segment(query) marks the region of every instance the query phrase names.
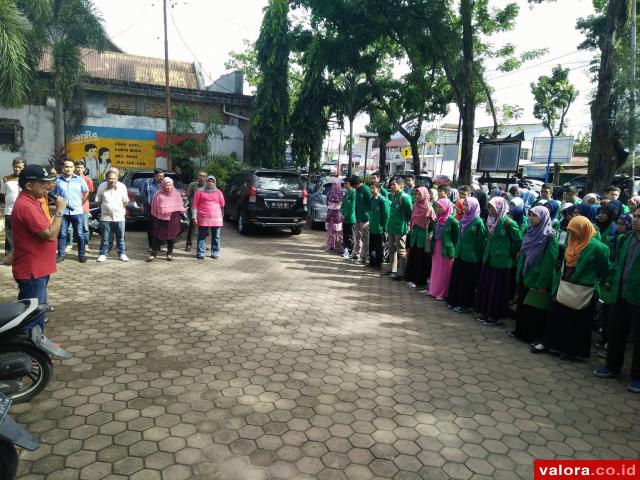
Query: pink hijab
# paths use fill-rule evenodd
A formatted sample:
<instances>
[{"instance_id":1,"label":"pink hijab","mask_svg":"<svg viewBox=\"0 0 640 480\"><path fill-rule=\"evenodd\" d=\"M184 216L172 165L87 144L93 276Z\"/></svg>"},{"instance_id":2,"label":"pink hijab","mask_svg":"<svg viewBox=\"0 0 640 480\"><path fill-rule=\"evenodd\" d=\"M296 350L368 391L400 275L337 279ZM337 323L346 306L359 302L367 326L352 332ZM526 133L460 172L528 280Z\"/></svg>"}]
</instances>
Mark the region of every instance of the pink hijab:
<instances>
[{"instance_id":1,"label":"pink hijab","mask_svg":"<svg viewBox=\"0 0 640 480\"><path fill-rule=\"evenodd\" d=\"M153 216L161 220L170 220L172 212L184 212L185 209L182 198L179 192L174 188L169 192L166 190L169 185L173 186L173 181L170 177L165 177L158 192L154 197L151 208L151 212Z\"/></svg>"},{"instance_id":2,"label":"pink hijab","mask_svg":"<svg viewBox=\"0 0 640 480\"><path fill-rule=\"evenodd\" d=\"M421 199L418 201L416 193L416 203L414 204L410 223L410 228L416 225L425 229L426 230L428 226L428 222L436 219L435 213L429 201L429 193L426 187L419 187L415 190L421 194Z\"/></svg>"},{"instance_id":3,"label":"pink hijab","mask_svg":"<svg viewBox=\"0 0 640 480\"><path fill-rule=\"evenodd\" d=\"M451 215L453 211L453 206L447 198L437 200L436 205L438 205L443 209L443 213L437 215L437 221L438 225L445 225L448 219Z\"/></svg>"},{"instance_id":4,"label":"pink hijab","mask_svg":"<svg viewBox=\"0 0 640 480\"><path fill-rule=\"evenodd\" d=\"M490 233L493 233L499 220L503 219L508 214L509 208L507 201L501 197L494 197L490 200L489 204L493 206L497 212L497 217L492 217L490 214L487 220L487 226Z\"/></svg>"}]
</instances>

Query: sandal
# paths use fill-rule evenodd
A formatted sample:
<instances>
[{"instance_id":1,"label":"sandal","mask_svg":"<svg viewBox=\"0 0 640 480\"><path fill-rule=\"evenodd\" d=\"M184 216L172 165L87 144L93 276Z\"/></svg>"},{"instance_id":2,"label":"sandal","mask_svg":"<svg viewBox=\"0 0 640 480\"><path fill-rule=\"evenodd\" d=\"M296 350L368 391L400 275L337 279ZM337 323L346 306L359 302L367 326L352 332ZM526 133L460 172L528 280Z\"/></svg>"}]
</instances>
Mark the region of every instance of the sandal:
<instances>
[{"instance_id":1,"label":"sandal","mask_svg":"<svg viewBox=\"0 0 640 480\"><path fill-rule=\"evenodd\" d=\"M538 343L536 344L532 344L529 349L530 353L537 354L547 351L547 347L543 344L542 343Z\"/></svg>"},{"instance_id":2,"label":"sandal","mask_svg":"<svg viewBox=\"0 0 640 480\"><path fill-rule=\"evenodd\" d=\"M157 257L154 255L149 255L146 260L146 262L151 262Z\"/></svg>"}]
</instances>

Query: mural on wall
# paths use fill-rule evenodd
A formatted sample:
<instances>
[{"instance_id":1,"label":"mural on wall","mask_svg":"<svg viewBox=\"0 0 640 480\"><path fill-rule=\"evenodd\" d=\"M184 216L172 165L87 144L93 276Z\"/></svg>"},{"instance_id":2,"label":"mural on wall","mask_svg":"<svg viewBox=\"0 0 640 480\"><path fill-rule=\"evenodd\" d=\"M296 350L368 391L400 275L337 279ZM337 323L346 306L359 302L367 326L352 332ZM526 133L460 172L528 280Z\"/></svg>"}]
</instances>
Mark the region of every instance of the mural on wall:
<instances>
[{"instance_id":1,"label":"mural on wall","mask_svg":"<svg viewBox=\"0 0 640 480\"><path fill-rule=\"evenodd\" d=\"M159 139L160 132L148 130L88 126L84 126L67 138L67 156L74 161L84 160L89 176L100 181L104 180L105 173L111 166L130 169L154 169L156 164L156 157L162 154L156 150L156 145L165 143Z\"/></svg>"}]
</instances>

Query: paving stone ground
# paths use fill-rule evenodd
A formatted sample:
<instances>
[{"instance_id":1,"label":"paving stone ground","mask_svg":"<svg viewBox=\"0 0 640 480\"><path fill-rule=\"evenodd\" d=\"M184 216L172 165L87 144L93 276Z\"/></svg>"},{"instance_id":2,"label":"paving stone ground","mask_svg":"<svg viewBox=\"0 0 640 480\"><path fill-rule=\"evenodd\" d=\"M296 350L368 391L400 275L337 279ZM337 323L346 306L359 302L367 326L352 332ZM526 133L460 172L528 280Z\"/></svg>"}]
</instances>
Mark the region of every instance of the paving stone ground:
<instances>
[{"instance_id":1,"label":"paving stone ground","mask_svg":"<svg viewBox=\"0 0 640 480\"><path fill-rule=\"evenodd\" d=\"M21 480L106 479L161 480L362 479L489 479L532 478L533 458L640 459L640 396L626 392L623 380L598 380L589 373L597 361L571 364L550 356L532 356L524 345L506 336L507 327L487 328L468 315L459 316L405 286L323 252L323 232L306 232L299 237L275 232L240 238L231 225L224 230L222 259L199 262L179 250L174 262L144 263L145 235L140 231L128 233L129 265L113 260L97 265L94 239L90 262L81 266L70 254L50 283L49 297L55 307L46 332L74 355L69 361L55 362L54 381L32 403L15 406L11 412L43 442L38 452L21 452L20 476ZM1 268L0 300L12 300L17 293L8 268Z\"/></svg>"}]
</instances>

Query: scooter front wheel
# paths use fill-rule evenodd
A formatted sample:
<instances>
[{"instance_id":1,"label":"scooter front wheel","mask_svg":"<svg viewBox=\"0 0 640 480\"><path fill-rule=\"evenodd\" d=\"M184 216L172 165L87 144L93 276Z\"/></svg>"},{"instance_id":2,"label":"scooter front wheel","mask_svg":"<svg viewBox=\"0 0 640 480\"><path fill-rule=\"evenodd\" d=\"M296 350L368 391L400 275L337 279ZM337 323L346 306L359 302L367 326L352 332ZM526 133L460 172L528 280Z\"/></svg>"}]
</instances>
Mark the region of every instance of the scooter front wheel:
<instances>
[{"instance_id":1,"label":"scooter front wheel","mask_svg":"<svg viewBox=\"0 0 640 480\"><path fill-rule=\"evenodd\" d=\"M18 466L18 456L14 445L0 441L0 479L14 480L16 477Z\"/></svg>"},{"instance_id":2,"label":"scooter front wheel","mask_svg":"<svg viewBox=\"0 0 640 480\"><path fill-rule=\"evenodd\" d=\"M27 345L13 346L0 346L0 353L19 351L24 353L28 356L32 363L32 371L27 375L19 379L23 386L19 391L7 395L12 399L13 403L19 403L28 402L41 392L47 385L51 379L53 371L53 366L50 358L47 354L36 348Z\"/></svg>"}]
</instances>

